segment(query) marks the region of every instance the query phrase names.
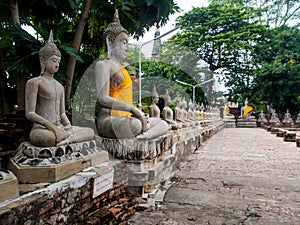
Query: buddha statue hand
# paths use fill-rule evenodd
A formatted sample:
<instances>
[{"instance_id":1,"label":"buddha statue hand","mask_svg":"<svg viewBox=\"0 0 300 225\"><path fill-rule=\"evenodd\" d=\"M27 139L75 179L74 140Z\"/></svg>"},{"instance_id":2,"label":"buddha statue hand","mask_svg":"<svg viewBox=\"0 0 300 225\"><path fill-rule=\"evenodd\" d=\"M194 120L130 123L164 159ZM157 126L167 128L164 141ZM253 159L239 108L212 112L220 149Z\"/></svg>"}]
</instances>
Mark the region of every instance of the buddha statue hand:
<instances>
[{"instance_id":1,"label":"buddha statue hand","mask_svg":"<svg viewBox=\"0 0 300 225\"><path fill-rule=\"evenodd\" d=\"M69 135L68 132L64 132L56 128L54 132L54 133L56 137L56 143L59 143L64 140L68 138Z\"/></svg>"},{"instance_id":2,"label":"buddha statue hand","mask_svg":"<svg viewBox=\"0 0 300 225\"><path fill-rule=\"evenodd\" d=\"M142 132L145 132L147 129L147 121L144 113L136 107L132 107L131 111L130 112L134 115L132 116L140 120L142 124Z\"/></svg>"}]
</instances>

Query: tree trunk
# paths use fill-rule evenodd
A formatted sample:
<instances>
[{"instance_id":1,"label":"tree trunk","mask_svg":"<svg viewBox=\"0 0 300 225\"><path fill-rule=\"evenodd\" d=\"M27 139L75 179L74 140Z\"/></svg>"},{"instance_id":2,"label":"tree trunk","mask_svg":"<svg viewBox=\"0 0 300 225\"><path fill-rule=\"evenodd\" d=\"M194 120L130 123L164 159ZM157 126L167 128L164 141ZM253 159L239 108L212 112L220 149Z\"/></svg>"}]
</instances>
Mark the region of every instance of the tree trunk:
<instances>
[{"instance_id":1,"label":"tree trunk","mask_svg":"<svg viewBox=\"0 0 300 225\"><path fill-rule=\"evenodd\" d=\"M9 2L11 14L14 27L16 24L20 24L19 14L18 5L18 0L10 0Z\"/></svg>"},{"instance_id":2,"label":"tree trunk","mask_svg":"<svg viewBox=\"0 0 300 225\"><path fill-rule=\"evenodd\" d=\"M81 15L81 16L73 41L73 46L77 51L79 50L85 25L86 25L90 8L92 0L86 0L85 2L84 9ZM68 61L66 75L67 73L66 95L65 93L66 106L67 111L70 107L70 97L72 84L76 63L76 59L70 56Z\"/></svg>"}]
</instances>

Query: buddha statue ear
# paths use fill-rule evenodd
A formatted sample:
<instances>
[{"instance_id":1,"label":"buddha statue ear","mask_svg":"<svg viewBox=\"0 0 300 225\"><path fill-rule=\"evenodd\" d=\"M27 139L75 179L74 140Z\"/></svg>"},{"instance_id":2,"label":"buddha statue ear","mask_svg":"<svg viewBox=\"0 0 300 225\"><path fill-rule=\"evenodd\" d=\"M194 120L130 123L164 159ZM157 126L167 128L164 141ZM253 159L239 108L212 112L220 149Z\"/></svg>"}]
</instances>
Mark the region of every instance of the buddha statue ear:
<instances>
[{"instance_id":1,"label":"buddha statue ear","mask_svg":"<svg viewBox=\"0 0 300 225\"><path fill-rule=\"evenodd\" d=\"M107 59L110 59L111 55L112 47L112 43L109 39L107 35L106 39L107 53L106 52L107 56Z\"/></svg>"},{"instance_id":2,"label":"buddha statue ear","mask_svg":"<svg viewBox=\"0 0 300 225\"><path fill-rule=\"evenodd\" d=\"M45 63L42 57L39 57L40 63L41 73L42 75L45 71Z\"/></svg>"}]
</instances>

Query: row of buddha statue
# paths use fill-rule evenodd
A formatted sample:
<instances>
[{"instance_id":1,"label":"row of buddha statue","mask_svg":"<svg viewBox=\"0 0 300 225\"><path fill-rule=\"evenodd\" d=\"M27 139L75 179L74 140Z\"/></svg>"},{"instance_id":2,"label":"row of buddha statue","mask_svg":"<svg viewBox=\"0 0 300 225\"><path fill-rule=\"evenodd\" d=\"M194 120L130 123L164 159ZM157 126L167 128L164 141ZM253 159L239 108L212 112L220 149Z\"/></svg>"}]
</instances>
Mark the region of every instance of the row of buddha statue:
<instances>
[{"instance_id":1,"label":"row of buddha statue","mask_svg":"<svg viewBox=\"0 0 300 225\"><path fill-rule=\"evenodd\" d=\"M297 115L297 117L295 121L293 119L291 114L287 108L287 110L282 121L281 122L278 116L278 115L274 109L271 109L271 118L268 120L267 121L266 115L262 110L259 114L258 121L257 119L258 123L265 124L269 123L277 126L281 126L281 123L286 126L291 126L295 124L300 124L300 111Z\"/></svg>"},{"instance_id":2,"label":"row of buddha statue","mask_svg":"<svg viewBox=\"0 0 300 225\"><path fill-rule=\"evenodd\" d=\"M173 111L170 106L171 104L171 98L169 94L168 89L163 97L164 101L164 106L161 114L160 108L158 107L159 95L156 90L156 88L154 85L152 92L152 103L149 108L149 113L150 117L161 118L169 124L169 129L175 130L183 127L187 127L193 125L199 124L199 122L203 117L204 105L195 104L190 100L188 105L185 98L181 98L177 96L176 100L175 113L175 117Z\"/></svg>"}]
</instances>

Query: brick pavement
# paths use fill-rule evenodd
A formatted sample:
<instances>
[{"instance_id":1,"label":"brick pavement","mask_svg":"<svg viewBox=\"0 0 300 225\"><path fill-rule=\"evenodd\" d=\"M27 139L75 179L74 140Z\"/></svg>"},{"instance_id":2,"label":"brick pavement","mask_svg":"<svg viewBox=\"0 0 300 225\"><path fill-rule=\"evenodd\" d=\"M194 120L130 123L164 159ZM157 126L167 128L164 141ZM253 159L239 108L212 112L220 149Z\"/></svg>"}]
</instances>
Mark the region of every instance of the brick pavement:
<instances>
[{"instance_id":1,"label":"brick pavement","mask_svg":"<svg viewBox=\"0 0 300 225\"><path fill-rule=\"evenodd\" d=\"M294 142L284 142L283 139L260 128L226 128L215 135L193 154L189 162L185 163L178 175L178 181L167 191L163 203L157 205L156 210L139 211L128 223L138 225L157 224L161 225L208 224L218 225L231 224L266 224L300 224L300 150Z\"/></svg>"}]
</instances>

